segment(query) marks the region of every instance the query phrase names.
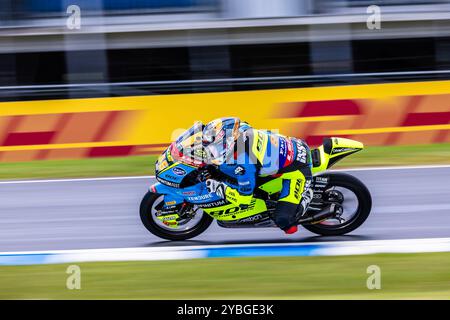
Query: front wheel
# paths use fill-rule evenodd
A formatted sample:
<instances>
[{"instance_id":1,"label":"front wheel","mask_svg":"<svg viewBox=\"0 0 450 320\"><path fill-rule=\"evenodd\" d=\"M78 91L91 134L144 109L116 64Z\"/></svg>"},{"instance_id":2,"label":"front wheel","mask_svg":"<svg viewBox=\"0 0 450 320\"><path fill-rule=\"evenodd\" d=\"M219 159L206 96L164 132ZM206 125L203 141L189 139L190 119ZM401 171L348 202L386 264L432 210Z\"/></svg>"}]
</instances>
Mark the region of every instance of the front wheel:
<instances>
[{"instance_id":1,"label":"front wheel","mask_svg":"<svg viewBox=\"0 0 450 320\"><path fill-rule=\"evenodd\" d=\"M333 192L340 200L343 207L343 211L340 218L330 218L314 224L307 224L303 225L307 230L320 235L329 236L344 235L358 228L368 217L370 213L372 205L372 201L370 193L366 186L358 179L350 175L341 173L330 173L325 175L329 178L328 188L327 188L326 192Z\"/></svg>"},{"instance_id":2,"label":"front wheel","mask_svg":"<svg viewBox=\"0 0 450 320\"><path fill-rule=\"evenodd\" d=\"M153 193L149 191L144 197L140 206L140 216L142 222L148 231L157 236L164 239L176 241L180 241L190 239L197 236L206 230L213 221L212 217L200 210L199 210L191 217L182 221L182 225L173 228L165 225L156 217L157 209L162 203L164 199L164 195Z\"/></svg>"}]
</instances>

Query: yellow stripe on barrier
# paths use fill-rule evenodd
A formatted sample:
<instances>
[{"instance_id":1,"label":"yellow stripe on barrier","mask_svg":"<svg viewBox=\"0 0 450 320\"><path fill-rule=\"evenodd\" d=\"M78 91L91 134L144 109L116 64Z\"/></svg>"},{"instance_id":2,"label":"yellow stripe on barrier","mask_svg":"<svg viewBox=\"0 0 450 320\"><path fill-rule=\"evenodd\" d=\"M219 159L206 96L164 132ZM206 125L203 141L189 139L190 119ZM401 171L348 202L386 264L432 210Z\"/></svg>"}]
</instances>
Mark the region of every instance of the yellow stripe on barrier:
<instances>
[{"instance_id":1,"label":"yellow stripe on barrier","mask_svg":"<svg viewBox=\"0 0 450 320\"><path fill-rule=\"evenodd\" d=\"M158 108L164 111L166 115L170 115L170 110L164 108L168 106L180 106L190 112L197 110L206 111L216 106L223 107L232 107L236 105L258 111L261 105L267 105L268 103L333 100L346 99L380 99L399 96L432 95L446 94L450 93L450 81L431 81L427 82L410 82L404 83L359 85L287 89L260 90L231 92L199 93L146 96L99 98L49 100L14 102L0 102L0 116L13 115L28 115L37 114L81 112L124 110L144 110Z\"/></svg>"},{"instance_id":2,"label":"yellow stripe on barrier","mask_svg":"<svg viewBox=\"0 0 450 320\"><path fill-rule=\"evenodd\" d=\"M114 141L110 142L95 142L81 143L59 144L53 144L31 145L9 146L0 146L0 152L7 151L35 150L63 149L80 148L108 147L111 146L128 146L130 142L124 141Z\"/></svg>"},{"instance_id":3,"label":"yellow stripe on barrier","mask_svg":"<svg viewBox=\"0 0 450 320\"><path fill-rule=\"evenodd\" d=\"M443 130L450 130L450 124L448 125L439 125L417 126L395 127L378 128L360 129L354 129L346 130L348 129L340 130L334 130L327 132L331 135L342 135L365 134L371 134L391 132L413 132L420 131Z\"/></svg>"},{"instance_id":4,"label":"yellow stripe on barrier","mask_svg":"<svg viewBox=\"0 0 450 320\"><path fill-rule=\"evenodd\" d=\"M302 117L282 118L276 118L277 121L282 121L288 123L294 123L315 122L319 122L338 121L348 119L349 115L341 115L339 116L328 116L308 117Z\"/></svg>"}]
</instances>

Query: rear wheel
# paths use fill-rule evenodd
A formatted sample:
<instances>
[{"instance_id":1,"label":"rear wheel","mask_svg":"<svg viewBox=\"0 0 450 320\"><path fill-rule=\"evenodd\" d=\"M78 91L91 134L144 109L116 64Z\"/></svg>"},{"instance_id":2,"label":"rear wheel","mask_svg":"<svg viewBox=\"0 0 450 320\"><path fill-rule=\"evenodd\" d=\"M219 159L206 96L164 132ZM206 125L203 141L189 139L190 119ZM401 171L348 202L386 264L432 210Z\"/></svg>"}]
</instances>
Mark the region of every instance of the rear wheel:
<instances>
[{"instance_id":1,"label":"rear wheel","mask_svg":"<svg viewBox=\"0 0 450 320\"><path fill-rule=\"evenodd\" d=\"M157 236L164 239L176 241L186 240L197 236L206 230L212 222L213 218L201 210L194 207L192 209L193 211L191 215L187 214L188 217L179 221L179 225L176 227L170 227L161 222L156 215L159 207L164 199L164 195L153 193L149 191L144 197L140 206L140 216L142 222L149 232Z\"/></svg>"},{"instance_id":2,"label":"rear wheel","mask_svg":"<svg viewBox=\"0 0 450 320\"><path fill-rule=\"evenodd\" d=\"M340 217L327 219L317 223L304 225L306 229L314 233L321 235L329 236L344 235L358 228L367 218L371 212L372 201L370 193L366 186L358 179L350 175L341 173L332 173L325 175L330 178L326 192L331 193L338 202L342 202L343 211Z\"/></svg>"}]
</instances>

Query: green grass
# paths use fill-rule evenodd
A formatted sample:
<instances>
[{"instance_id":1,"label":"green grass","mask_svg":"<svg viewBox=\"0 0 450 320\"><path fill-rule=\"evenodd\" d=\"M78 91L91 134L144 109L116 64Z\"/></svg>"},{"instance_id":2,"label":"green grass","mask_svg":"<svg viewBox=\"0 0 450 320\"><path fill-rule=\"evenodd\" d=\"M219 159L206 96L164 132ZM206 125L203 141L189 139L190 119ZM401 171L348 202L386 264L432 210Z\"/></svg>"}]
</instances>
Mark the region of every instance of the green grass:
<instances>
[{"instance_id":1,"label":"green grass","mask_svg":"<svg viewBox=\"0 0 450 320\"><path fill-rule=\"evenodd\" d=\"M353 167L376 166L394 166L417 165L427 165L450 164L450 143L443 144L420 145L404 146L371 146L367 147L362 151L349 156L337 164L336 167Z\"/></svg>"},{"instance_id":2,"label":"green grass","mask_svg":"<svg viewBox=\"0 0 450 320\"><path fill-rule=\"evenodd\" d=\"M0 267L0 299L320 299L450 299L450 253L424 253L422 254L394 254L330 257L291 257L269 258L210 259L144 262L111 262L78 264L81 268L81 290L66 290L66 265L51 265ZM366 286L368 265L378 265L381 269L381 290L369 290Z\"/></svg>"},{"instance_id":3,"label":"green grass","mask_svg":"<svg viewBox=\"0 0 450 320\"><path fill-rule=\"evenodd\" d=\"M74 160L47 160L27 162L0 163L0 179L15 179L38 178L66 178L89 177L126 176L149 175L154 175L154 166L157 156L132 156L128 157L97 158Z\"/></svg>"},{"instance_id":4,"label":"green grass","mask_svg":"<svg viewBox=\"0 0 450 320\"><path fill-rule=\"evenodd\" d=\"M78 160L50 160L27 162L5 163L0 163L0 179L57 178L90 177L121 176L146 175L150 175L154 174L154 164L156 160L157 156L131 156L129 157L86 159ZM342 167L386 166L407 165L450 164L450 144L435 144L433 145L399 146L379 147L368 147L364 150L348 157L337 164L335 168Z\"/></svg>"}]
</instances>

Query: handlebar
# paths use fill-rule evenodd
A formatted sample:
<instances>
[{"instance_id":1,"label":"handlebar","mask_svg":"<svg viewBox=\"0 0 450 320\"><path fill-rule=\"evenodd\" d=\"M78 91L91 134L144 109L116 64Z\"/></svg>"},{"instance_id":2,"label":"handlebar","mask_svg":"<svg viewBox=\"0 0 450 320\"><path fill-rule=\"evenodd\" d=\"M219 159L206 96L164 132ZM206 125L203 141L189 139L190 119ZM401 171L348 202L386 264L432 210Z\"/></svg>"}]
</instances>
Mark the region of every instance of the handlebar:
<instances>
[{"instance_id":1,"label":"handlebar","mask_svg":"<svg viewBox=\"0 0 450 320\"><path fill-rule=\"evenodd\" d=\"M206 165L204 166L199 168L198 170L198 174L197 179L199 182L203 182L207 180L218 176L217 175L218 170L216 166L212 165Z\"/></svg>"},{"instance_id":2,"label":"handlebar","mask_svg":"<svg viewBox=\"0 0 450 320\"><path fill-rule=\"evenodd\" d=\"M198 169L199 173L197 177L197 178L199 182L203 182L207 180L208 179L213 179L221 181L226 182L233 185L237 185L237 180L230 177L221 172L216 165L205 165L205 166Z\"/></svg>"}]
</instances>

